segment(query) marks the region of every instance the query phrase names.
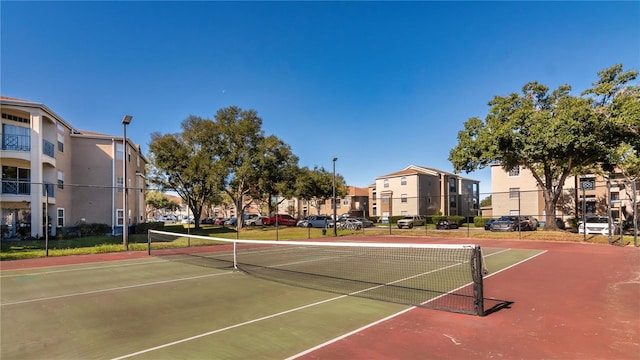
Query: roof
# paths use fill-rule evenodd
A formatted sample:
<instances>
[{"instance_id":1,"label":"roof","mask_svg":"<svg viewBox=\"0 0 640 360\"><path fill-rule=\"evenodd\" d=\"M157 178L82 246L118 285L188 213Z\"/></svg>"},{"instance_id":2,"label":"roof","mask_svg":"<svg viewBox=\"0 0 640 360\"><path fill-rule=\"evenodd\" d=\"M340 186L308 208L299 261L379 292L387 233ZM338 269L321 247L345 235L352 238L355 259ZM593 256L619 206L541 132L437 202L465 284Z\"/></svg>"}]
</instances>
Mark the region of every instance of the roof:
<instances>
[{"instance_id":1,"label":"roof","mask_svg":"<svg viewBox=\"0 0 640 360\"><path fill-rule=\"evenodd\" d=\"M458 178L464 180L479 182L478 180L463 177L459 175L452 173L440 170L422 166L413 165L409 165L404 169L400 171L377 177L377 179L387 178L394 177L410 175L427 175L434 176L443 175Z\"/></svg>"},{"instance_id":2,"label":"roof","mask_svg":"<svg viewBox=\"0 0 640 360\"><path fill-rule=\"evenodd\" d=\"M75 128L69 123L46 106L44 104L32 101L0 95L0 103L3 105L14 105L18 107L26 107L39 108L48 113L53 118L60 122L70 129L72 136L80 136L96 138L122 138L122 136L117 136L84 130L79 130ZM140 145L133 143L129 137L127 140L140 154L143 158L145 162L149 162L147 160L141 152Z\"/></svg>"},{"instance_id":3,"label":"roof","mask_svg":"<svg viewBox=\"0 0 640 360\"><path fill-rule=\"evenodd\" d=\"M353 186L348 186L347 193L348 196L368 196L369 194L368 188L361 188Z\"/></svg>"}]
</instances>

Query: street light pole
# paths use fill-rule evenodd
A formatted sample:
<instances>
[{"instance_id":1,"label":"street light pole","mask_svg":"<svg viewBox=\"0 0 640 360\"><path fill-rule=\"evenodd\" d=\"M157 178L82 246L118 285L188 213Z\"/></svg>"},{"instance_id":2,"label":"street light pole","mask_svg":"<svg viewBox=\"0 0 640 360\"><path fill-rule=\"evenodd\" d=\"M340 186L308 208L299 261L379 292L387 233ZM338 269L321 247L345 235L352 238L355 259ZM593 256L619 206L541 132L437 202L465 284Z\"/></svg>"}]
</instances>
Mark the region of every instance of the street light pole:
<instances>
[{"instance_id":1,"label":"street light pole","mask_svg":"<svg viewBox=\"0 0 640 360\"><path fill-rule=\"evenodd\" d=\"M336 173L335 168L336 162L339 158L335 157L333 159L333 187L332 185L333 193L333 197L332 201L333 209L333 222L334 220L333 226L334 236L337 236L337 224L336 203Z\"/></svg>"},{"instance_id":2,"label":"street light pole","mask_svg":"<svg viewBox=\"0 0 640 360\"><path fill-rule=\"evenodd\" d=\"M123 245L128 252L128 222L127 203L128 197L127 180L126 176L127 172L127 157L126 144L127 140L126 133L126 128L130 123L133 117L129 115L125 115L122 121L123 127L123 155L122 159L123 163Z\"/></svg>"}]
</instances>

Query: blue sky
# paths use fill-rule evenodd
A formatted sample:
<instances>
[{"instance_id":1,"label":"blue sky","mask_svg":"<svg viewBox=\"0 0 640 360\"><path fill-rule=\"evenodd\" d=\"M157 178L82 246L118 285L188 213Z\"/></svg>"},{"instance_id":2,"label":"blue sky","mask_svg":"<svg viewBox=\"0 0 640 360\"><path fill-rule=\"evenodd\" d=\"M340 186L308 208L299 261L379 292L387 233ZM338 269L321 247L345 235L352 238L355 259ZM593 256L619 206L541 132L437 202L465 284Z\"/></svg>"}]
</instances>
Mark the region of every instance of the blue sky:
<instances>
[{"instance_id":1,"label":"blue sky","mask_svg":"<svg viewBox=\"0 0 640 360\"><path fill-rule=\"evenodd\" d=\"M465 121L474 116L485 118L491 98L519 91L528 81L538 81L554 88L567 82L577 94L589 87L600 70L622 62L626 69L640 70L640 2L134 2L16 2L3 0L0 4L1 28L0 94L43 103L78 129L121 135L123 114L134 116L126 134L147 153L151 132L170 133L181 132L180 123L190 115L212 118L218 109L234 105L259 112L266 135L274 134L291 146L301 166L332 168L332 157L338 157L336 169L350 185L366 187L378 177L415 164L453 172L448 156ZM481 181L481 192L490 192L490 173L487 169L463 175Z\"/></svg>"}]
</instances>

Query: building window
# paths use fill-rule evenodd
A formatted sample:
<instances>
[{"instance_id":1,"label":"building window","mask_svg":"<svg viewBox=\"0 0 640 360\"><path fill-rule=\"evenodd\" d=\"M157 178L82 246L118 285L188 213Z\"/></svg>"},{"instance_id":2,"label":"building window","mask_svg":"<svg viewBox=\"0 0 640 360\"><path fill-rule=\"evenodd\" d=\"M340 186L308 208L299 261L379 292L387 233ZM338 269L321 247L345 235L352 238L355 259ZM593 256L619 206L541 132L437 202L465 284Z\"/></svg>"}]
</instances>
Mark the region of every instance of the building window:
<instances>
[{"instance_id":1,"label":"building window","mask_svg":"<svg viewBox=\"0 0 640 360\"><path fill-rule=\"evenodd\" d=\"M404 177L401 177L401 185L405 185L407 184L407 180L406 176L402 176Z\"/></svg>"},{"instance_id":2,"label":"building window","mask_svg":"<svg viewBox=\"0 0 640 360\"><path fill-rule=\"evenodd\" d=\"M401 203L407 203L407 194L402 194L401 197Z\"/></svg>"},{"instance_id":3,"label":"building window","mask_svg":"<svg viewBox=\"0 0 640 360\"><path fill-rule=\"evenodd\" d=\"M58 151L60 152L64 152L64 137L62 134L58 134L57 136L58 140L57 139L58 147Z\"/></svg>"},{"instance_id":4,"label":"building window","mask_svg":"<svg viewBox=\"0 0 640 360\"><path fill-rule=\"evenodd\" d=\"M346 197L344 200L343 198L343 205L347 206L349 205L349 201Z\"/></svg>"},{"instance_id":5,"label":"building window","mask_svg":"<svg viewBox=\"0 0 640 360\"><path fill-rule=\"evenodd\" d=\"M521 167L517 166L516 167L510 170L509 171L509 177L518 177L520 174L520 168Z\"/></svg>"},{"instance_id":6,"label":"building window","mask_svg":"<svg viewBox=\"0 0 640 360\"><path fill-rule=\"evenodd\" d=\"M387 196L383 196L382 199L382 203L384 204L388 204L389 202L389 197Z\"/></svg>"},{"instance_id":7,"label":"building window","mask_svg":"<svg viewBox=\"0 0 640 360\"><path fill-rule=\"evenodd\" d=\"M57 227L64 227L65 225L65 212L64 208L58 208L57 211Z\"/></svg>"},{"instance_id":8,"label":"building window","mask_svg":"<svg viewBox=\"0 0 640 360\"><path fill-rule=\"evenodd\" d=\"M619 192L612 192L611 195L611 201L613 202L617 202L621 199L620 198Z\"/></svg>"},{"instance_id":9,"label":"building window","mask_svg":"<svg viewBox=\"0 0 640 360\"><path fill-rule=\"evenodd\" d=\"M58 171L58 188L60 189L64 189L64 173L62 171Z\"/></svg>"},{"instance_id":10,"label":"building window","mask_svg":"<svg viewBox=\"0 0 640 360\"><path fill-rule=\"evenodd\" d=\"M117 209L116 212L116 226L123 226L123 216L124 212L123 209Z\"/></svg>"},{"instance_id":11,"label":"building window","mask_svg":"<svg viewBox=\"0 0 640 360\"><path fill-rule=\"evenodd\" d=\"M21 123L30 124L30 119L24 118L18 116L2 113L2 118L15 121Z\"/></svg>"},{"instance_id":12,"label":"building window","mask_svg":"<svg viewBox=\"0 0 640 360\"><path fill-rule=\"evenodd\" d=\"M372 195L372 200L377 200L377 196L376 192L373 192Z\"/></svg>"},{"instance_id":13,"label":"building window","mask_svg":"<svg viewBox=\"0 0 640 360\"><path fill-rule=\"evenodd\" d=\"M123 178L121 177L117 177L116 182L116 187L118 192L122 192L123 190Z\"/></svg>"},{"instance_id":14,"label":"building window","mask_svg":"<svg viewBox=\"0 0 640 360\"><path fill-rule=\"evenodd\" d=\"M389 180L387 179L385 179L383 183L383 187L386 188L390 187L389 186Z\"/></svg>"},{"instance_id":15,"label":"building window","mask_svg":"<svg viewBox=\"0 0 640 360\"><path fill-rule=\"evenodd\" d=\"M449 180L449 192L452 193L456 193L458 192L457 187L457 179L453 178L452 178L450 179Z\"/></svg>"},{"instance_id":16,"label":"building window","mask_svg":"<svg viewBox=\"0 0 640 360\"><path fill-rule=\"evenodd\" d=\"M116 160L122 160L123 158L123 145L120 143L116 143Z\"/></svg>"},{"instance_id":17,"label":"building window","mask_svg":"<svg viewBox=\"0 0 640 360\"><path fill-rule=\"evenodd\" d=\"M509 188L509 198L519 198L520 190L520 188L518 187L514 188Z\"/></svg>"}]
</instances>

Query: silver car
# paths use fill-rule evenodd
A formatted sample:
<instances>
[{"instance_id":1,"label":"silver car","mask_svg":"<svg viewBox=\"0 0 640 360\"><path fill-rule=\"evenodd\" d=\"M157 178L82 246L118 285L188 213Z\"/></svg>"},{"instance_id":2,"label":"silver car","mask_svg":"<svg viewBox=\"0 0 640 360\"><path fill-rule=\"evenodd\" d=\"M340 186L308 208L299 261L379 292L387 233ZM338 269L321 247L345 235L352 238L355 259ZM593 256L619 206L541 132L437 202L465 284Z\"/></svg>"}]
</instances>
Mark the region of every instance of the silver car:
<instances>
[{"instance_id":1,"label":"silver car","mask_svg":"<svg viewBox=\"0 0 640 360\"><path fill-rule=\"evenodd\" d=\"M330 216L322 215L313 215L315 216L310 216L306 219L302 220L298 222L297 226L301 227L314 228L324 228L329 226L334 222Z\"/></svg>"}]
</instances>

